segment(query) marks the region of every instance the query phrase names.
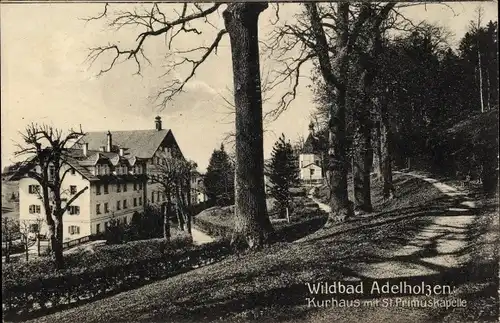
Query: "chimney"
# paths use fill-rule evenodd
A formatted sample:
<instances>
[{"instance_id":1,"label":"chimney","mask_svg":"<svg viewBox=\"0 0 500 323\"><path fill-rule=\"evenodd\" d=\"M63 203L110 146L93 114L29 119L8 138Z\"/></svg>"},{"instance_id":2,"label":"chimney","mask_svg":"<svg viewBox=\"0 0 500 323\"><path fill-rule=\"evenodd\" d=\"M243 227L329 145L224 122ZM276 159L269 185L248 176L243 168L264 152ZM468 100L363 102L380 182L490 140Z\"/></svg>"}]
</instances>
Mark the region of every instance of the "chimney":
<instances>
[{"instance_id":1,"label":"chimney","mask_svg":"<svg viewBox=\"0 0 500 323\"><path fill-rule=\"evenodd\" d=\"M84 156L88 156L88 143L84 143L83 148L83 154Z\"/></svg>"},{"instance_id":2,"label":"chimney","mask_svg":"<svg viewBox=\"0 0 500 323\"><path fill-rule=\"evenodd\" d=\"M155 127L157 131L158 131L162 130L162 126L161 117L159 116L158 115L155 119Z\"/></svg>"},{"instance_id":3,"label":"chimney","mask_svg":"<svg viewBox=\"0 0 500 323\"><path fill-rule=\"evenodd\" d=\"M112 148L112 136L109 130L108 129L107 138L107 143L106 150L107 152L111 152Z\"/></svg>"},{"instance_id":4,"label":"chimney","mask_svg":"<svg viewBox=\"0 0 500 323\"><path fill-rule=\"evenodd\" d=\"M119 154L120 156L124 156L124 148L119 148Z\"/></svg>"},{"instance_id":5,"label":"chimney","mask_svg":"<svg viewBox=\"0 0 500 323\"><path fill-rule=\"evenodd\" d=\"M106 147L105 146L101 146L100 149L101 152L105 152Z\"/></svg>"}]
</instances>

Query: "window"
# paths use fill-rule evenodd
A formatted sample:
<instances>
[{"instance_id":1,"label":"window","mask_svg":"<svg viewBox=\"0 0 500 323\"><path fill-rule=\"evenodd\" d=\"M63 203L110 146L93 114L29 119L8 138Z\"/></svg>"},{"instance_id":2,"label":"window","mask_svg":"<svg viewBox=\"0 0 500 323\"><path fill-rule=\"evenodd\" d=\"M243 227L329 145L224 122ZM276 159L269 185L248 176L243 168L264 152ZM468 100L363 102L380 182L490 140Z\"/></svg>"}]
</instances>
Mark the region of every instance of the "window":
<instances>
[{"instance_id":1,"label":"window","mask_svg":"<svg viewBox=\"0 0 500 323\"><path fill-rule=\"evenodd\" d=\"M151 191L151 203L154 203L154 192L155 194L154 190L152 193Z\"/></svg>"},{"instance_id":2,"label":"window","mask_svg":"<svg viewBox=\"0 0 500 323\"><path fill-rule=\"evenodd\" d=\"M29 212L30 214L41 213L41 207L38 205L30 205L29 208Z\"/></svg>"},{"instance_id":3,"label":"window","mask_svg":"<svg viewBox=\"0 0 500 323\"><path fill-rule=\"evenodd\" d=\"M104 184L104 194L108 194L109 192L108 188L108 184Z\"/></svg>"},{"instance_id":4,"label":"window","mask_svg":"<svg viewBox=\"0 0 500 323\"><path fill-rule=\"evenodd\" d=\"M72 215L79 215L80 213L80 207L78 206L70 206L69 209L69 214Z\"/></svg>"},{"instance_id":5,"label":"window","mask_svg":"<svg viewBox=\"0 0 500 323\"><path fill-rule=\"evenodd\" d=\"M100 204L96 204L96 214L101 214L100 206L102 206Z\"/></svg>"},{"instance_id":6,"label":"window","mask_svg":"<svg viewBox=\"0 0 500 323\"><path fill-rule=\"evenodd\" d=\"M75 185L71 185L70 188L70 194L73 195L77 193L77 186Z\"/></svg>"},{"instance_id":7,"label":"window","mask_svg":"<svg viewBox=\"0 0 500 323\"><path fill-rule=\"evenodd\" d=\"M127 217L124 217L123 222L126 226L127 223Z\"/></svg>"},{"instance_id":8,"label":"window","mask_svg":"<svg viewBox=\"0 0 500 323\"><path fill-rule=\"evenodd\" d=\"M121 184L117 184L117 191L118 193L121 192Z\"/></svg>"},{"instance_id":9,"label":"window","mask_svg":"<svg viewBox=\"0 0 500 323\"><path fill-rule=\"evenodd\" d=\"M157 199L156 199L159 203L160 201L160 196L161 192L159 191L157 191Z\"/></svg>"},{"instance_id":10,"label":"window","mask_svg":"<svg viewBox=\"0 0 500 323\"><path fill-rule=\"evenodd\" d=\"M36 193L40 192L40 186L38 185L29 185L28 190L29 190L29 194L38 194Z\"/></svg>"},{"instance_id":11,"label":"window","mask_svg":"<svg viewBox=\"0 0 500 323\"><path fill-rule=\"evenodd\" d=\"M127 174L128 172L128 170L126 166L123 166L123 174Z\"/></svg>"},{"instance_id":12,"label":"window","mask_svg":"<svg viewBox=\"0 0 500 323\"><path fill-rule=\"evenodd\" d=\"M105 203L104 204L104 213L109 213L109 207L107 202Z\"/></svg>"},{"instance_id":13,"label":"window","mask_svg":"<svg viewBox=\"0 0 500 323\"><path fill-rule=\"evenodd\" d=\"M71 175L75 175L76 173L75 169L72 168L70 171Z\"/></svg>"},{"instance_id":14,"label":"window","mask_svg":"<svg viewBox=\"0 0 500 323\"><path fill-rule=\"evenodd\" d=\"M116 209L119 210L121 210L121 201L117 201L116 205Z\"/></svg>"},{"instance_id":15,"label":"window","mask_svg":"<svg viewBox=\"0 0 500 323\"><path fill-rule=\"evenodd\" d=\"M68 233L72 235L75 234L79 234L80 232L80 228L77 226L73 226L73 225L68 227Z\"/></svg>"},{"instance_id":16,"label":"window","mask_svg":"<svg viewBox=\"0 0 500 323\"><path fill-rule=\"evenodd\" d=\"M40 205L30 205L29 208L29 213L32 214L39 213L37 214L41 213L41 209Z\"/></svg>"},{"instance_id":17,"label":"window","mask_svg":"<svg viewBox=\"0 0 500 323\"><path fill-rule=\"evenodd\" d=\"M96 186L96 195L101 195L101 187L98 183Z\"/></svg>"},{"instance_id":18,"label":"window","mask_svg":"<svg viewBox=\"0 0 500 323\"><path fill-rule=\"evenodd\" d=\"M123 192L127 192L127 184L125 184L127 183L123 184Z\"/></svg>"},{"instance_id":19,"label":"window","mask_svg":"<svg viewBox=\"0 0 500 323\"><path fill-rule=\"evenodd\" d=\"M166 195L163 191L162 196L162 200L165 201L166 199Z\"/></svg>"},{"instance_id":20,"label":"window","mask_svg":"<svg viewBox=\"0 0 500 323\"><path fill-rule=\"evenodd\" d=\"M310 175L313 176L315 172L315 169L310 169Z\"/></svg>"},{"instance_id":21,"label":"window","mask_svg":"<svg viewBox=\"0 0 500 323\"><path fill-rule=\"evenodd\" d=\"M320 165L320 161L319 160L315 160L315 164L318 166L320 166L319 163Z\"/></svg>"},{"instance_id":22,"label":"window","mask_svg":"<svg viewBox=\"0 0 500 323\"><path fill-rule=\"evenodd\" d=\"M138 199L139 202L139 205L142 205L142 197L139 197L139 201Z\"/></svg>"},{"instance_id":23,"label":"window","mask_svg":"<svg viewBox=\"0 0 500 323\"><path fill-rule=\"evenodd\" d=\"M137 183L134 183L133 186L133 190L136 191L137 189Z\"/></svg>"},{"instance_id":24,"label":"window","mask_svg":"<svg viewBox=\"0 0 500 323\"><path fill-rule=\"evenodd\" d=\"M142 190L142 183L137 184L139 185L139 190Z\"/></svg>"},{"instance_id":25,"label":"window","mask_svg":"<svg viewBox=\"0 0 500 323\"><path fill-rule=\"evenodd\" d=\"M96 233L100 233L100 224L96 224Z\"/></svg>"},{"instance_id":26,"label":"window","mask_svg":"<svg viewBox=\"0 0 500 323\"><path fill-rule=\"evenodd\" d=\"M137 205L137 198L134 198L133 201L133 206L136 207Z\"/></svg>"},{"instance_id":27,"label":"window","mask_svg":"<svg viewBox=\"0 0 500 323\"><path fill-rule=\"evenodd\" d=\"M123 200L123 209L127 209L128 208L127 204L127 200Z\"/></svg>"}]
</instances>

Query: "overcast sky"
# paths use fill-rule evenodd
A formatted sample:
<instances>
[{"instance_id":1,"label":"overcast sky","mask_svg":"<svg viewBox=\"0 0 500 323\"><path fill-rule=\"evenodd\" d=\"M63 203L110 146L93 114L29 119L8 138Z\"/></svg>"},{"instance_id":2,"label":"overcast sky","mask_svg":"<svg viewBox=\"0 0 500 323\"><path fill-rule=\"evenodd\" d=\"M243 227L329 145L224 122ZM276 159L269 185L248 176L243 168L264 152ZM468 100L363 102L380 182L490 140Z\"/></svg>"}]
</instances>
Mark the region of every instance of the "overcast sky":
<instances>
[{"instance_id":1,"label":"overcast sky","mask_svg":"<svg viewBox=\"0 0 500 323\"><path fill-rule=\"evenodd\" d=\"M120 64L108 73L100 77L95 77L106 57L91 68L86 60L89 48L119 41L121 45L131 44L137 35L137 30L127 29L117 32L109 30L101 21L85 22L82 18L98 15L103 10L104 4L9 4L1 3L1 109L2 165L8 164L13 160L14 142L20 142L19 132L30 122L48 123L63 129L82 125L84 131L150 129L154 127L154 117L159 114L163 120L163 126L172 130L185 156L197 162L201 171L205 170L212 151L219 146L226 133L232 129L231 116L219 93L230 96L226 89L232 87L231 59L227 37L219 47L218 55L210 58L200 69L181 95L162 112L158 112L148 98L162 85L162 79L158 78L164 71L166 49L163 37L147 41L145 49L152 66L144 66L142 76L133 76L136 66L131 62ZM467 31L468 22L475 17L474 9L481 3L485 10L484 20L497 20L497 2L492 2L449 3L453 10L445 7L433 5L414 7L405 11L405 15L415 21L427 20L448 27L455 35L455 42ZM278 120L268 125L265 140L265 158L269 156L273 143L282 132L293 141L300 135L306 135L310 112L314 109L311 92L306 86L308 82L304 81L296 100ZM203 29L204 37L179 37L179 47L185 47L194 42L209 42L216 30L206 25ZM269 8L260 18L260 33L263 37L272 27L268 21L274 13ZM299 8L300 4L286 4L281 13L282 19L290 19ZM137 5L111 4L110 9L128 10ZM271 101L265 104L264 110L274 107ZM213 21L220 25L222 19L215 16ZM263 62L264 67L273 66L268 62ZM178 5L162 5L167 9Z\"/></svg>"}]
</instances>

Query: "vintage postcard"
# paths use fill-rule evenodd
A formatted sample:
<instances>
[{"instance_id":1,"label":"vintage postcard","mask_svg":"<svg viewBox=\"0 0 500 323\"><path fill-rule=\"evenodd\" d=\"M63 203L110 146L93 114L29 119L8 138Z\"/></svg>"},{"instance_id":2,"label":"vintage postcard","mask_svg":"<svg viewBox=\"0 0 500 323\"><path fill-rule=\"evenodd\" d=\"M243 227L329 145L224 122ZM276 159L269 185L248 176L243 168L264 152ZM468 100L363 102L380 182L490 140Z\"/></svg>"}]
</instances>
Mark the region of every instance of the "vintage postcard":
<instances>
[{"instance_id":1,"label":"vintage postcard","mask_svg":"<svg viewBox=\"0 0 500 323\"><path fill-rule=\"evenodd\" d=\"M499 322L499 148L498 3L490 1L451 2L293 1L264 2L16 1L1 0L0 5L2 235L2 322L314 322Z\"/></svg>"}]
</instances>

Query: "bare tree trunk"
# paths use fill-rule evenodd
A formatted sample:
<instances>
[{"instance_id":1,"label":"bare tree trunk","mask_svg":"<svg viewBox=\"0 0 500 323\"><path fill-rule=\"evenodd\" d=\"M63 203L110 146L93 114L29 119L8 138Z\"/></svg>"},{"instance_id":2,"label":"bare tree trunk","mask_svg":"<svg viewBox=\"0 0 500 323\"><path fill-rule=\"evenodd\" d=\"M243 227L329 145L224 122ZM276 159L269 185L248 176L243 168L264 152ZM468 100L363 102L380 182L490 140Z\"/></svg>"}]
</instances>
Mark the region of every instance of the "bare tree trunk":
<instances>
[{"instance_id":1,"label":"bare tree trunk","mask_svg":"<svg viewBox=\"0 0 500 323\"><path fill-rule=\"evenodd\" d=\"M488 68L486 71L486 80L487 84L486 88L487 106L488 111L492 110L491 109L491 96L492 98L491 92L491 88L490 75Z\"/></svg>"},{"instance_id":2,"label":"bare tree trunk","mask_svg":"<svg viewBox=\"0 0 500 323\"><path fill-rule=\"evenodd\" d=\"M381 154L382 154L381 149L381 125L380 121L376 121L375 132L375 142L374 159L374 163L373 161L374 167L374 171L376 175L376 178L379 180L383 179L383 170Z\"/></svg>"},{"instance_id":3,"label":"bare tree trunk","mask_svg":"<svg viewBox=\"0 0 500 323\"><path fill-rule=\"evenodd\" d=\"M64 266L63 251L62 245L63 235L62 216L55 215L51 222L47 223L49 235L51 251L52 252L56 268L61 270Z\"/></svg>"},{"instance_id":4,"label":"bare tree trunk","mask_svg":"<svg viewBox=\"0 0 500 323\"><path fill-rule=\"evenodd\" d=\"M373 150L371 144L371 126L364 124L361 130L362 137L356 150L355 159L354 172L353 172L355 195L355 207L360 210L366 212L372 212L371 195L371 185L370 172L373 161Z\"/></svg>"},{"instance_id":5,"label":"bare tree trunk","mask_svg":"<svg viewBox=\"0 0 500 323\"><path fill-rule=\"evenodd\" d=\"M171 236L170 233L170 219L171 205L170 198L167 198L167 202L164 204L163 211L163 232L164 238L167 242L170 241Z\"/></svg>"},{"instance_id":6,"label":"bare tree trunk","mask_svg":"<svg viewBox=\"0 0 500 323\"><path fill-rule=\"evenodd\" d=\"M37 252L38 256L41 256L41 249L40 238L40 234L38 231L36 235L37 243Z\"/></svg>"},{"instance_id":7,"label":"bare tree trunk","mask_svg":"<svg viewBox=\"0 0 500 323\"><path fill-rule=\"evenodd\" d=\"M478 57L478 61L479 79L479 84L480 102L481 111L483 114L484 110L484 105L483 86L482 65L481 60L481 56L479 48L479 44L478 46L478 50L477 51Z\"/></svg>"},{"instance_id":8,"label":"bare tree trunk","mask_svg":"<svg viewBox=\"0 0 500 323\"><path fill-rule=\"evenodd\" d=\"M328 164L330 195L330 199L331 213L326 225L329 226L338 216L342 219L349 218L353 213L352 203L348 199L347 170L346 133L347 84L349 56L348 49L349 30L348 26L349 14L349 3L342 2L338 4L339 29L336 46L339 50L336 66L332 66L337 72L338 78L342 84L337 87L337 97L336 104L330 105L329 122L329 139Z\"/></svg>"},{"instance_id":9,"label":"bare tree trunk","mask_svg":"<svg viewBox=\"0 0 500 323\"><path fill-rule=\"evenodd\" d=\"M27 232L24 240L25 244L25 259L27 263L29 260L29 248L28 244L29 240L28 234Z\"/></svg>"},{"instance_id":10,"label":"bare tree trunk","mask_svg":"<svg viewBox=\"0 0 500 323\"><path fill-rule=\"evenodd\" d=\"M383 108L382 114L381 133L381 158L383 181L383 197L386 199L392 199L394 196L394 189L392 177L392 153L391 149L392 145L392 133L390 125L389 120L387 109L384 105Z\"/></svg>"},{"instance_id":11,"label":"bare tree trunk","mask_svg":"<svg viewBox=\"0 0 500 323\"><path fill-rule=\"evenodd\" d=\"M191 210L189 209L188 204L186 200L186 195L183 190L182 192L181 190L181 197L180 195L181 201L181 206L183 210L183 214L185 223L186 225L186 229L189 235L192 235L192 231L191 214Z\"/></svg>"},{"instance_id":12,"label":"bare tree trunk","mask_svg":"<svg viewBox=\"0 0 500 323\"><path fill-rule=\"evenodd\" d=\"M180 231L185 231L184 220L184 218L182 212L181 206L179 203L179 201L177 201L176 206L176 213L178 222L178 226Z\"/></svg>"},{"instance_id":13,"label":"bare tree trunk","mask_svg":"<svg viewBox=\"0 0 500 323\"><path fill-rule=\"evenodd\" d=\"M8 238L7 236L7 239L5 243L6 247L5 262L8 263L10 262L10 252L11 240L10 233Z\"/></svg>"},{"instance_id":14,"label":"bare tree trunk","mask_svg":"<svg viewBox=\"0 0 500 323\"><path fill-rule=\"evenodd\" d=\"M230 38L232 55L236 126L236 154L235 213L235 226L232 241L233 245L243 245L251 248L259 248L267 242L273 230L267 212L265 197L263 143L262 103L259 59L258 20L260 13L268 7L268 3L230 3L223 14L225 26Z\"/></svg>"}]
</instances>

